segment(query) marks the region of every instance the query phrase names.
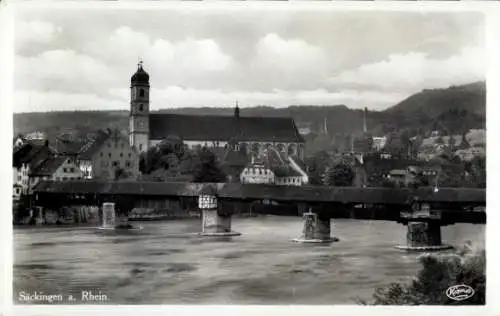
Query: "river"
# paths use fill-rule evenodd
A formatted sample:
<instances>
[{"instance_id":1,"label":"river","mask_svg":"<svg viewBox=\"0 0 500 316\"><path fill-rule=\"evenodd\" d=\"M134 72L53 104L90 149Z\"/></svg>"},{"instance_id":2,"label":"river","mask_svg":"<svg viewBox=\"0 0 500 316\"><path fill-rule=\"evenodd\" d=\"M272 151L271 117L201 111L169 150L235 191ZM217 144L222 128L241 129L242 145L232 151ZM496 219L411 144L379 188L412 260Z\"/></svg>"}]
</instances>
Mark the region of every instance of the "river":
<instances>
[{"instance_id":1,"label":"river","mask_svg":"<svg viewBox=\"0 0 500 316\"><path fill-rule=\"evenodd\" d=\"M23 227L14 229L14 301L19 300L19 292L74 295L78 303L97 303L90 301L80 301L82 291L106 295L107 301L98 303L119 304L356 304L355 299L370 299L376 287L399 281L407 282L419 270L418 253L408 253L395 249L394 245L405 244L406 227L394 222L347 220L332 220L332 235L340 238L339 242L326 245L293 243L292 239L300 235L303 223L299 217L262 216L251 218L233 218L233 229L243 235L226 239L217 239L192 235L201 229L200 219L133 223L142 226L142 230L123 232L105 231L87 227ZM484 247L485 225L457 224L442 228L443 240L459 246L470 239L475 246Z\"/></svg>"}]
</instances>

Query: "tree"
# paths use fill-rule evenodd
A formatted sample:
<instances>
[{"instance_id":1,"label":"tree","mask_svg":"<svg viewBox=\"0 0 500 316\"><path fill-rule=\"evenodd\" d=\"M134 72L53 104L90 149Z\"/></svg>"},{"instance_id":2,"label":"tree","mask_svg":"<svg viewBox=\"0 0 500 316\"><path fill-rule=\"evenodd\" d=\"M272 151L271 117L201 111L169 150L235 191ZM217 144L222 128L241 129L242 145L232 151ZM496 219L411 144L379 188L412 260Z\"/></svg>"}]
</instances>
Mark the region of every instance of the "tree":
<instances>
[{"instance_id":1,"label":"tree","mask_svg":"<svg viewBox=\"0 0 500 316\"><path fill-rule=\"evenodd\" d=\"M325 172L324 177L324 181L325 185L330 186L352 186L355 174L351 167L347 164L343 163L339 163L333 167L329 167Z\"/></svg>"},{"instance_id":2,"label":"tree","mask_svg":"<svg viewBox=\"0 0 500 316\"><path fill-rule=\"evenodd\" d=\"M127 173L125 169L121 168L116 168L114 171L114 179L115 181L125 179L127 179L129 175Z\"/></svg>"},{"instance_id":3,"label":"tree","mask_svg":"<svg viewBox=\"0 0 500 316\"><path fill-rule=\"evenodd\" d=\"M379 305L485 305L485 292L486 276L485 269L486 263L485 252L484 250L475 254L464 251L458 252L454 256L440 257L429 255L425 255L420 258L420 263L422 266L416 277L410 284L392 283L387 286L381 287L376 289L373 295L373 301L369 303L360 301L362 304ZM450 286L464 284L470 286L474 291L474 295L467 299L460 301L451 300L446 294L447 290Z\"/></svg>"},{"instance_id":4,"label":"tree","mask_svg":"<svg viewBox=\"0 0 500 316\"><path fill-rule=\"evenodd\" d=\"M328 153L324 151L319 151L312 157L306 159L306 164L308 167L308 172L311 184L316 185L322 185L323 181L322 177L328 165L330 165L332 160Z\"/></svg>"},{"instance_id":5,"label":"tree","mask_svg":"<svg viewBox=\"0 0 500 316\"><path fill-rule=\"evenodd\" d=\"M198 154L198 161L194 164L193 178L193 182L222 182L226 181L226 175L221 169L217 162L214 154L206 148L202 148Z\"/></svg>"},{"instance_id":6,"label":"tree","mask_svg":"<svg viewBox=\"0 0 500 316\"><path fill-rule=\"evenodd\" d=\"M139 164L139 170L144 174L148 174L159 169L169 169L171 165L178 165L178 160L186 155L186 149L181 139L176 136L168 136L154 147L150 147L147 152L141 154ZM177 158L177 162L174 161L174 157Z\"/></svg>"}]
</instances>

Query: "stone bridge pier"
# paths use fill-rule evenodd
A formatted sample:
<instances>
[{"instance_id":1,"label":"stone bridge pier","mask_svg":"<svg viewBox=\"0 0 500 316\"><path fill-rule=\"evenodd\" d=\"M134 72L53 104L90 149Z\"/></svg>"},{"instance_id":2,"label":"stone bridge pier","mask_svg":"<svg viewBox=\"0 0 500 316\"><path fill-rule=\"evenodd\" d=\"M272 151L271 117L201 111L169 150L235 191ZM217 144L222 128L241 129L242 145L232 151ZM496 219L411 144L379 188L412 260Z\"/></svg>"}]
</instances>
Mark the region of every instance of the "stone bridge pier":
<instances>
[{"instance_id":1,"label":"stone bridge pier","mask_svg":"<svg viewBox=\"0 0 500 316\"><path fill-rule=\"evenodd\" d=\"M242 234L231 230L231 224L232 214L229 212L223 212L218 202L217 195L213 192L207 192L201 194L199 197L199 208L202 213L202 230L198 235L205 236L212 236L216 237L225 236L237 236Z\"/></svg>"},{"instance_id":2,"label":"stone bridge pier","mask_svg":"<svg viewBox=\"0 0 500 316\"><path fill-rule=\"evenodd\" d=\"M331 237L331 218L327 213L322 211L322 207L309 207L305 204L299 204L299 212L302 213L303 219L303 230L301 236L298 238L293 239L293 241L303 243L329 243L338 241L338 237Z\"/></svg>"},{"instance_id":3,"label":"stone bridge pier","mask_svg":"<svg viewBox=\"0 0 500 316\"><path fill-rule=\"evenodd\" d=\"M451 249L454 247L450 245L443 244L441 234L441 227L443 224L441 217L441 211L437 210L432 210L429 204L425 203L413 204L411 212L400 212L401 222L407 226L406 245L400 245L395 247L398 249L412 251L435 251Z\"/></svg>"}]
</instances>

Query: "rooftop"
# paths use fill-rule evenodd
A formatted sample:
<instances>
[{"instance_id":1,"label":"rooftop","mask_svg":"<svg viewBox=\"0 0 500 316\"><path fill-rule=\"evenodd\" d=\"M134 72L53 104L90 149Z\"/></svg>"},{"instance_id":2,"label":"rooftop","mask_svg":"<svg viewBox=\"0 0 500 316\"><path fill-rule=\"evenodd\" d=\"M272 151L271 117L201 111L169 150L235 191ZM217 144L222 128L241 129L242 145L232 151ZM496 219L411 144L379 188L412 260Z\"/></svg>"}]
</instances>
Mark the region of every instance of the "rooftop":
<instances>
[{"instance_id":1,"label":"rooftop","mask_svg":"<svg viewBox=\"0 0 500 316\"><path fill-rule=\"evenodd\" d=\"M242 117L236 118L232 116L212 116L190 115L168 114L149 114L150 139L161 139L170 135L175 135L180 137L184 140L215 141L226 141L232 138L236 138L240 141L295 142L304 142L298 131L292 118L266 117Z\"/></svg>"}]
</instances>

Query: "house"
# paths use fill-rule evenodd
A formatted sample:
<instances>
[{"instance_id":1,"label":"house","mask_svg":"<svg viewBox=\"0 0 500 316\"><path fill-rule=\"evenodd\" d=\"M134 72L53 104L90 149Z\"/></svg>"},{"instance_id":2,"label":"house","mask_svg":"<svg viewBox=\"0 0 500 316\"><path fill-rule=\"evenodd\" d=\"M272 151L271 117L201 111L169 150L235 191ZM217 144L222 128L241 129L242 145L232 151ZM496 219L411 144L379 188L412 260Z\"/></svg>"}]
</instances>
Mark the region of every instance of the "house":
<instances>
[{"instance_id":1,"label":"house","mask_svg":"<svg viewBox=\"0 0 500 316\"><path fill-rule=\"evenodd\" d=\"M29 140L45 140L46 138L46 134L42 132L38 131L32 131L34 132L27 133L25 136L26 139Z\"/></svg>"},{"instance_id":2,"label":"house","mask_svg":"<svg viewBox=\"0 0 500 316\"><path fill-rule=\"evenodd\" d=\"M78 156L78 163L79 167L82 172L85 179L106 179L110 180L115 179L117 171L121 171L125 177L136 178L139 174L139 155L136 149L130 146L127 138L118 131L107 130L99 132L96 137L83 147Z\"/></svg>"},{"instance_id":3,"label":"house","mask_svg":"<svg viewBox=\"0 0 500 316\"><path fill-rule=\"evenodd\" d=\"M269 147L273 147L285 155L296 155L303 158L305 142L298 130L293 119L284 117L246 117L240 116L240 110L237 103L232 116L218 116L184 115L157 113L153 114L149 112L150 98L150 91L149 74L145 71L141 62L131 78L131 91L129 129L129 145L136 149L138 153L146 152L149 148L154 146L169 136L178 136L189 148L206 147L218 147L227 148L231 140L237 141L240 146L245 146L250 153L261 154Z\"/></svg>"},{"instance_id":4,"label":"house","mask_svg":"<svg viewBox=\"0 0 500 316\"><path fill-rule=\"evenodd\" d=\"M36 186L39 182L43 180L62 181L66 181L79 180L83 179L83 173L78 167L72 159L65 156L55 156L47 159L42 163L32 170L29 175L30 179L30 187L32 188Z\"/></svg>"},{"instance_id":5,"label":"house","mask_svg":"<svg viewBox=\"0 0 500 316\"><path fill-rule=\"evenodd\" d=\"M460 149L456 151L455 150L455 155L464 161L470 161L477 157L486 157L486 151L484 147L469 147L471 148L464 149Z\"/></svg>"},{"instance_id":6,"label":"house","mask_svg":"<svg viewBox=\"0 0 500 316\"><path fill-rule=\"evenodd\" d=\"M383 149L385 146L387 142L387 138L386 136L380 137L374 137L376 136L372 137L372 147L375 151L379 151Z\"/></svg>"},{"instance_id":7,"label":"house","mask_svg":"<svg viewBox=\"0 0 500 316\"><path fill-rule=\"evenodd\" d=\"M27 140L18 148L14 149L13 156L14 190L21 188L21 194L30 194L31 190L30 182L30 174L43 163L47 159L55 156L55 152L49 147L48 141L34 140Z\"/></svg>"},{"instance_id":8,"label":"house","mask_svg":"<svg viewBox=\"0 0 500 316\"><path fill-rule=\"evenodd\" d=\"M18 135L14 138L13 145L14 150L15 150L21 147L26 141L26 140L23 135Z\"/></svg>"},{"instance_id":9,"label":"house","mask_svg":"<svg viewBox=\"0 0 500 316\"><path fill-rule=\"evenodd\" d=\"M275 173L267 166L263 162L259 161L252 161L252 163L245 167L241 173L240 178L240 183L264 184L275 184Z\"/></svg>"},{"instance_id":10,"label":"house","mask_svg":"<svg viewBox=\"0 0 500 316\"><path fill-rule=\"evenodd\" d=\"M280 152L273 148L269 148L265 153L256 157L252 156L251 161L243 170L240 175L240 183L247 183L272 184L279 185L288 185L301 186L309 183L309 179L305 165L298 157L281 155Z\"/></svg>"},{"instance_id":11,"label":"house","mask_svg":"<svg viewBox=\"0 0 500 316\"><path fill-rule=\"evenodd\" d=\"M13 196L16 200L22 195L27 195L31 194L34 187L42 180L48 180L61 181L82 179L83 175L72 159L61 155L57 155L49 145L48 141L34 140L27 140L22 146L14 151L13 156L13 174L14 178L13 189Z\"/></svg>"}]
</instances>

